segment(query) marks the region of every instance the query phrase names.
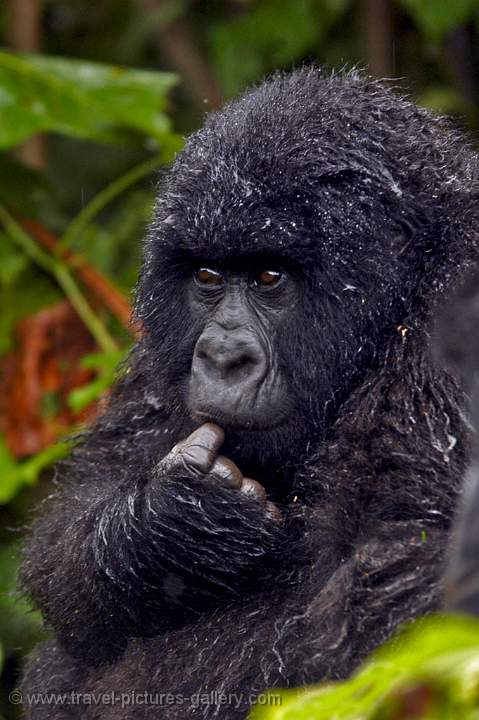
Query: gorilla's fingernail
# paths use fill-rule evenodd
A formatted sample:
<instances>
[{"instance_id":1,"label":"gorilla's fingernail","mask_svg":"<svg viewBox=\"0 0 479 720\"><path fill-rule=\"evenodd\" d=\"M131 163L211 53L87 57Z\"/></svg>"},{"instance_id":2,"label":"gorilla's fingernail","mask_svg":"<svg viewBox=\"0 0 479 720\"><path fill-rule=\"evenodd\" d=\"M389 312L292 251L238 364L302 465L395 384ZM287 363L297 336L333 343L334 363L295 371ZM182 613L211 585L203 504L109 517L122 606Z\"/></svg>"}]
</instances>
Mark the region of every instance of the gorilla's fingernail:
<instances>
[{"instance_id":1,"label":"gorilla's fingernail","mask_svg":"<svg viewBox=\"0 0 479 720\"><path fill-rule=\"evenodd\" d=\"M266 500L266 492L263 486L258 482L250 478L244 477L241 488L241 492L248 496L262 501Z\"/></svg>"},{"instance_id":2,"label":"gorilla's fingernail","mask_svg":"<svg viewBox=\"0 0 479 720\"><path fill-rule=\"evenodd\" d=\"M224 431L218 426L211 423L206 423L191 434L187 439L178 445L177 451L182 454L187 464L205 473L209 471L214 461L219 449L224 441Z\"/></svg>"}]
</instances>

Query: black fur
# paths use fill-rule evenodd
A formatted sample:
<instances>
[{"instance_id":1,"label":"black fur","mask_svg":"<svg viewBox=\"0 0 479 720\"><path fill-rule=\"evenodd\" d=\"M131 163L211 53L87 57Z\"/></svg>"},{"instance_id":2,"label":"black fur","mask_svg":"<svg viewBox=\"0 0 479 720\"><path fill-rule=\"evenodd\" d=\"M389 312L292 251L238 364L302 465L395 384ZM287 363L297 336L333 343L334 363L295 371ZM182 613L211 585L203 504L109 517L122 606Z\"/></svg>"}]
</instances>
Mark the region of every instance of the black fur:
<instances>
[{"instance_id":1,"label":"black fur","mask_svg":"<svg viewBox=\"0 0 479 720\"><path fill-rule=\"evenodd\" d=\"M294 686L347 676L373 647L389 637L398 624L439 607L444 554L469 449L463 392L448 370L430 354L432 319L437 307L477 258L479 217L477 160L467 142L443 121L354 72L331 75L306 68L288 76L278 76L207 119L203 128L191 137L169 173L146 244L144 267L138 290L137 315L146 330L106 411L60 473L58 494L48 502L24 556L23 581L57 638L31 658L24 682L26 692L167 693L178 696L173 704L30 705L30 718L243 718L252 697L267 688ZM254 503L240 502L234 490L204 491L155 476L156 463L195 428L185 408L184 390L200 328L186 312L184 286L194 260L225 262L258 254L286 258L296 269L302 288L301 311L279 339L276 351L296 404L295 421L274 431L227 431L224 451L245 473L262 482L283 511L284 525L276 535L267 527ZM195 709L188 697L213 692L242 694L238 705L209 702Z\"/></svg>"}]
</instances>

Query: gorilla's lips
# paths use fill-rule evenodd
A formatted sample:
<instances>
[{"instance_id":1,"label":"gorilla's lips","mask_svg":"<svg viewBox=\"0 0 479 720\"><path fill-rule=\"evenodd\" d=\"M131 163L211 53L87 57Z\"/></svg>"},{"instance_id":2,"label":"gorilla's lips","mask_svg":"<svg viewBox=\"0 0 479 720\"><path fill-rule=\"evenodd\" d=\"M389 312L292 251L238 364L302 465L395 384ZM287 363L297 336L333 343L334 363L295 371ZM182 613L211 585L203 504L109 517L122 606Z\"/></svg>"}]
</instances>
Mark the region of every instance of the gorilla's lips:
<instances>
[{"instance_id":1,"label":"gorilla's lips","mask_svg":"<svg viewBox=\"0 0 479 720\"><path fill-rule=\"evenodd\" d=\"M228 411L219 407L213 403L204 402L197 405L189 404L190 413L193 419L203 422L211 421L219 425L224 428L229 428L252 431L257 430L270 430L278 427L284 424L288 421L288 414L285 412L260 413L256 412L247 413L246 408Z\"/></svg>"}]
</instances>

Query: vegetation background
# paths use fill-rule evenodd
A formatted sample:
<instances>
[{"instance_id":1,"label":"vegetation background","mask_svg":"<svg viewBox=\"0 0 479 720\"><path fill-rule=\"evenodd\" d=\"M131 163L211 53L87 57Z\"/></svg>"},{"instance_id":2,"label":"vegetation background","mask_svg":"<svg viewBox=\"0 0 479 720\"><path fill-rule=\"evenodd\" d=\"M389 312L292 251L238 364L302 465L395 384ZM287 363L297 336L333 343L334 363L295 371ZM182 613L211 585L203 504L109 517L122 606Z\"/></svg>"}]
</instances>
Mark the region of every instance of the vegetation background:
<instances>
[{"instance_id":1,"label":"vegetation background","mask_svg":"<svg viewBox=\"0 0 479 720\"><path fill-rule=\"evenodd\" d=\"M17 718L19 710L8 702L8 693L16 686L21 660L41 634L39 619L13 591L23 528L53 483L52 462L68 453L68 435L78 430L99 411L117 365L133 340L135 329L128 323L132 290L140 263L141 238L151 211L155 185L187 134L200 124L203 116L270 72L314 61L330 68L359 65L374 75L398 79L398 84L417 101L435 111L452 114L457 122L476 134L479 126L479 0L185 0L2 0L0 8L0 190L0 719Z\"/></svg>"}]
</instances>

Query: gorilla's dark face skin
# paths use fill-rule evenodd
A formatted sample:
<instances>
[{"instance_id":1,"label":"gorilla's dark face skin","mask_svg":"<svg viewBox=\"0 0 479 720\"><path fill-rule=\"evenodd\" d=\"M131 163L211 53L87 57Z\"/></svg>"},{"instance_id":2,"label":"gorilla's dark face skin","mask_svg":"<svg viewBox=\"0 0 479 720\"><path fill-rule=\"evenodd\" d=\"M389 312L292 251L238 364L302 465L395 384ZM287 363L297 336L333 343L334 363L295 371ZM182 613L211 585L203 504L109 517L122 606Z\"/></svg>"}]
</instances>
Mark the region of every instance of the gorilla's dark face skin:
<instances>
[{"instance_id":1,"label":"gorilla's dark face skin","mask_svg":"<svg viewBox=\"0 0 479 720\"><path fill-rule=\"evenodd\" d=\"M294 405L287 379L278 364L276 349L278 336L285 331L285 319L294 314L298 296L298 289L294 277L285 269L271 262L252 259L242 269L216 267L212 265L201 266L194 273L188 293L188 300L192 316L199 318L203 329L194 349L188 395L188 406L193 418L203 421L208 418L225 427L249 430L268 430L285 424L292 416Z\"/></svg>"}]
</instances>

